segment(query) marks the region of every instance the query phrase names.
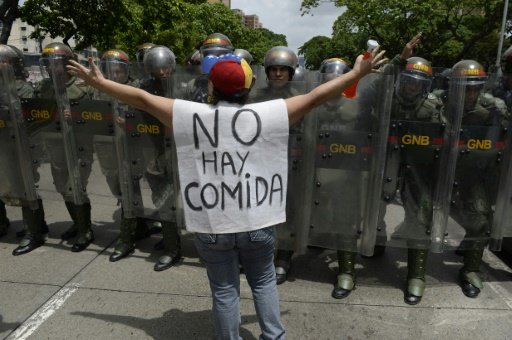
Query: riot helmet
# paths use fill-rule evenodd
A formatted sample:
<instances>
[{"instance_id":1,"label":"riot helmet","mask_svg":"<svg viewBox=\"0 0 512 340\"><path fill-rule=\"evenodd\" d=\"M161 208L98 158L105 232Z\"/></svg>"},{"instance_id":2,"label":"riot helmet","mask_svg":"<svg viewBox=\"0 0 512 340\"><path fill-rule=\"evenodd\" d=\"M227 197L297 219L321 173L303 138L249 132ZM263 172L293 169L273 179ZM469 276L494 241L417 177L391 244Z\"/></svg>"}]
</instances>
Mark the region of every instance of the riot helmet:
<instances>
[{"instance_id":1,"label":"riot helmet","mask_svg":"<svg viewBox=\"0 0 512 340\"><path fill-rule=\"evenodd\" d=\"M253 61L253 58L249 51L248 51L244 49L235 49L233 53L234 55L239 57L245 59L248 64L251 65Z\"/></svg>"},{"instance_id":2,"label":"riot helmet","mask_svg":"<svg viewBox=\"0 0 512 340\"><path fill-rule=\"evenodd\" d=\"M305 79L306 69L300 65L296 67L292 80L295 81L304 81Z\"/></svg>"},{"instance_id":3,"label":"riot helmet","mask_svg":"<svg viewBox=\"0 0 512 340\"><path fill-rule=\"evenodd\" d=\"M321 64L319 70L320 82L323 83L333 79L350 71L351 69L346 61L340 58L331 58L323 60Z\"/></svg>"},{"instance_id":4,"label":"riot helmet","mask_svg":"<svg viewBox=\"0 0 512 340\"><path fill-rule=\"evenodd\" d=\"M10 64L13 69L16 78L21 79L25 79L28 75L24 67L23 53L17 48L13 46L0 44L0 63Z\"/></svg>"},{"instance_id":5,"label":"riot helmet","mask_svg":"<svg viewBox=\"0 0 512 340\"><path fill-rule=\"evenodd\" d=\"M227 36L221 33L214 33L207 36L203 42L200 48L201 57L203 58L209 55L220 56L224 54L231 53L235 50L234 49L230 40Z\"/></svg>"},{"instance_id":6,"label":"riot helmet","mask_svg":"<svg viewBox=\"0 0 512 340\"><path fill-rule=\"evenodd\" d=\"M105 52L102 56L100 62L100 66L102 73L106 75L107 78L113 81L120 83L127 83L129 78L129 73L130 63L128 55L124 51L117 49L110 49Z\"/></svg>"},{"instance_id":7,"label":"riot helmet","mask_svg":"<svg viewBox=\"0 0 512 340\"><path fill-rule=\"evenodd\" d=\"M503 73L504 74L508 75L512 75L512 46L510 46L503 54L501 60L501 69Z\"/></svg>"},{"instance_id":8,"label":"riot helmet","mask_svg":"<svg viewBox=\"0 0 512 340\"><path fill-rule=\"evenodd\" d=\"M298 65L298 59L296 55L290 48L283 46L277 46L270 49L266 54L264 59L264 63L265 73L267 74L267 78L269 77L269 73L272 66L280 66L288 68L288 81L292 80L295 70Z\"/></svg>"},{"instance_id":9,"label":"riot helmet","mask_svg":"<svg viewBox=\"0 0 512 340\"><path fill-rule=\"evenodd\" d=\"M400 72L395 87L395 94L401 104L406 105L414 105L427 96L431 87L433 75L431 63L425 59L420 57L412 57L407 59L405 69Z\"/></svg>"},{"instance_id":10,"label":"riot helmet","mask_svg":"<svg viewBox=\"0 0 512 340\"><path fill-rule=\"evenodd\" d=\"M147 42L149 43L144 43L138 46L135 54L137 62L142 64L143 62L144 56L147 51L151 48L157 45L154 44L152 43Z\"/></svg>"},{"instance_id":11,"label":"riot helmet","mask_svg":"<svg viewBox=\"0 0 512 340\"><path fill-rule=\"evenodd\" d=\"M189 65L200 65L201 63L201 55L199 50L195 50L187 57L186 62Z\"/></svg>"},{"instance_id":12,"label":"riot helmet","mask_svg":"<svg viewBox=\"0 0 512 340\"><path fill-rule=\"evenodd\" d=\"M465 110L474 108L481 92L488 78L486 73L482 65L476 61L472 60L462 60L453 65L450 79L450 83L459 86L463 86L465 91L464 100L464 106Z\"/></svg>"},{"instance_id":13,"label":"riot helmet","mask_svg":"<svg viewBox=\"0 0 512 340\"><path fill-rule=\"evenodd\" d=\"M62 72L66 70L65 68L70 60L76 60L75 56L70 47L62 43L58 42L54 42L45 46L41 55L40 61L40 65L43 76L46 74L51 75L50 66L55 66L54 72ZM66 72L69 75L70 74Z\"/></svg>"},{"instance_id":14,"label":"riot helmet","mask_svg":"<svg viewBox=\"0 0 512 340\"><path fill-rule=\"evenodd\" d=\"M146 53L143 60L146 73L157 79L170 77L176 68L176 62L174 53L167 47L162 45L158 45L149 49Z\"/></svg>"}]
</instances>

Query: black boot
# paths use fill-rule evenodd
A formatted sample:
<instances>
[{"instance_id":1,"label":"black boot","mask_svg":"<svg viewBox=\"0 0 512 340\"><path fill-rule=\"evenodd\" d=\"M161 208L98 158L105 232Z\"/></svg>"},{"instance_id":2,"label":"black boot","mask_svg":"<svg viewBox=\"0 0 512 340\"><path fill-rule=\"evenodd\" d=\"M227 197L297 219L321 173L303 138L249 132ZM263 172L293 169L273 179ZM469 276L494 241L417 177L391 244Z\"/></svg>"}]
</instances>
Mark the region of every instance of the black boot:
<instances>
[{"instance_id":1,"label":"black boot","mask_svg":"<svg viewBox=\"0 0 512 340\"><path fill-rule=\"evenodd\" d=\"M42 233L46 235L47 234L49 233L49 228L45 220L44 211L42 201L41 199L38 199L38 205L42 212L43 224L41 229ZM27 227L24 222L23 225L23 229L16 232L16 237L21 238L22 238L26 235L27 231Z\"/></svg>"},{"instance_id":2,"label":"black boot","mask_svg":"<svg viewBox=\"0 0 512 340\"><path fill-rule=\"evenodd\" d=\"M45 240L42 232L42 228L44 221L44 211L40 208L33 210L27 207L22 207L22 213L23 219L27 226L27 231L25 235L17 248L13 250L13 255L16 256L28 253L44 244Z\"/></svg>"},{"instance_id":3,"label":"black boot","mask_svg":"<svg viewBox=\"0 0 512 340\"><path fill-rule=\"evenodd\" d=\"M75 217L76 215L75 225L77 228L77 238L71 249L72 252L80 252L86 249L94 240L94 236L91 225L91 207L90 203L86 203L81 205L75 205Z\"/></svg>"},{"instance_id":4,"label":"black boot","mask_svg":"<svg viewBox=\"0 0 512 340\"><path fill-rule=\"evenodd\" d=\"M342 299L348 297L354 288L355 284L354 278L355 270L355 259L357 253L353 252L339 250L337 253L338 257L339 269L339 274L337 277L337 282L332 292L331 297L338 299Z\"/></svg>"},{"instance_id":5,"label":"black boot","mask_svg":"<svg viewBox=\"0 0 512 340\"><path fill-rule=\"evenodd\" d=\"M135 249L134 238L137 227L137 218L122 218L121 222L120 231L120 235L118 240L115 246L114 251L110 256L109 259L111 262L115 262L129 255Z\"/></svg>"},{"instance_id":6,"label":"black boot","mask_svg":"<svg viewBox=\"0 0 512 340\"><path fill-rule=\"evenodd\" d=\"M76 205L72 202L65 201L65 205L73 222L71 226L63 233L61 235L61 239L63 240L67 240L76 237L78 233L78 229L76 223L77 216L76 213Z\"/></svg>"},{"instance_id":7,"label":"black boot","mask_svg":"<svg viewBox=\"0 0 512 340\"><path fill-rule=\"evenodd\" d=\"M428 250L424 249L416 249L408 248L408 264L407 287L404 293L404 302L410 305L414 305L418 304L421 300L425 287L426 264L428 252Z\"/></svg>"},{"instance_id":8,"label":"black boot","mask_svg":"<svg viewBox=\"0 0 512 340\"><path fill-rule=\"evenodd\" d=\"M171 267L179 262L181 258L181 249L179 232L175 223L173 222L166 222L162 221L162 233L164 245L164 253L159 259L154 268L155 271L162 271Z\"/></svg>"},{"instance_id":9,"label":"black boot","mask_svg":"<svg viewBox=\"0 0 512 340\"><path fill-rule=\"evenodd\" d=\"M464 266L460 271L459 276L461 288L464 294L468 297L472 298L476 298L479 294L483 286L482 281L478 274L485 246L480 244L475 244L475 249L467 249L463 251L464 261Z\"/></svg>"},{"instance_id":10,"label":"black boot","mask_svg":"<svg viewBox=\"0 0 512 340\"><path fill-rule=\"evenodd\" d=\"M282 250L278 249L277 252L275 263L276 278L276 282L278 285L283 283L286 281L288 272L289 272L291 265L291 259L293 255L293 251L289 250Z\"/></svg>"},{"instance_id":11,"label":"black boot","mask_svg":"<svg viewBox=\"0 0 512 340\"><path fill-rule=\"evenodd\" d=\"M10 223L9 219L7 218L5 206L4 202L0 200L0 237L6 236Z\"/></svg>"}]
</instances>

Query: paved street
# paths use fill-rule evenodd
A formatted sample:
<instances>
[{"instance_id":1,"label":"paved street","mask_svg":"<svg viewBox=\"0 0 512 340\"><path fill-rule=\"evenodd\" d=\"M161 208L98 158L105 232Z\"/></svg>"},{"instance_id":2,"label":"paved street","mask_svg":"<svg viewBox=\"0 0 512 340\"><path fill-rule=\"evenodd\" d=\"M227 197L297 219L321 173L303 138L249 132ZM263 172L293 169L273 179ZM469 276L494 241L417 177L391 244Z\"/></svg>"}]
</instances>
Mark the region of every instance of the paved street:
<instances>
[{"instance_id":1,"label":"paved street","mask_svg":"<svg viewBox=\"0 0 512 340\"><path fill-rule=\"evenodd\" d=\"M155 235L138 243L134 255L115 263L108 262L119 228L114 221L119 218L119 210L99 170L94 168L89 187L96 240L85 252L75 254L70 251L71 243L61 241L59 236L69 225L69 217L60 196L55 193L51 181L43 181L40 186L50 230L46 244L31 253L16 257L10 254L19 242L14 233L22 228L20 208L7 207L11 223L9 234L0 241L0 338L12 339L212 339L211 298L205 271L198 259L190 235L184 235L184 260L179 266L160 273L152 271L159 254L152 247L162 236ZM482 268L486 285L477 300L463 296L456 280L462 260L452 252L431 255L428 264L427 288L422 302L417 306L406 305L402 300L406 273L406 251L402 249L388 249L383 257L372 259L357 258L357 289L345 300L336 300L330 297L337 270L336 252L310 248L307 254L295 257L289 281L279 287L282 317L287 330L287 339L510 339L512 332L512 270L494 254L486 251ZM243 277L241 290L242 320L242 338L258 340L259 330L249 288ZM44 166L40 171L46 179L48 169Z\"/></svg>"}]
</instances>

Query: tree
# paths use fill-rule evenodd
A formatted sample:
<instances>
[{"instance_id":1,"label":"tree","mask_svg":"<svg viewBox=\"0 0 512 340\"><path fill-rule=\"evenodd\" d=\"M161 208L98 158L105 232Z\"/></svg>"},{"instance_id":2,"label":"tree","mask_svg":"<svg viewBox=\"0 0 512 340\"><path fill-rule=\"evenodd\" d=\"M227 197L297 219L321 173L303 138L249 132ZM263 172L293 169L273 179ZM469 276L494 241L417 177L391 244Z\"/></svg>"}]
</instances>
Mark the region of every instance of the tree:
<instances>
[{"instance_id":1,"label":"tree","mask_svg":"<svg viewBox=\"0 0 512 340\"><path fill-rule=\"evenodd\" d=\"M346 11L334 22L332 44L336 47L355 55L365 48L365 41L370 38L376 39L386 49L387 54L391 56L400 52L407 41L418 32L423 32L422 42L416 53L432 61L435 66L442 66L449 67L461 59L475 59L487 66L493 64L498 44L503 7L503 2L496 0L433 0L423 1L407 0L367 1L363 2L356 0L335 0L335 5L341 7L346 7ZM305 15L313 8L320 4L320 0L302 0L301 9ZM507 29L508 34L512 33L510 24Z\"/></svg>"},{"instance_id":2,"label":"tree","mask_svg":"<svg viewBox=\"0 0 512 340\"><path fill-rule=\"evenodd\" d=\"M250 51L256 61L263 60L264 53L274 45L286 45L285 37L264 29L249 29L242 24L239 16L223 4L209 4L202 0L85 0L72 2L67 0L26 0L22 10L22 19L31 25L37 27L31 38L38 38L48 35L53 38L61 36L66 44L72 37L75 41L78 49L91 45L95 46L100 50L111 48L119 48L132 55L140 44L147 42L164 45L171 48L179 61L183 61L194 49L198 48L207 35L217 32L226 34L237 48L244 48Z\"/></svg>"},{"instance_id":3,"label":"tree","mask_svg":"<svg viewBox=\"0 0 512 340\"><path fill-rule=\"evenodd\" d=\"M93 44L100 47L104 47L112 44L113 37L120 31L125 30L129 25L131 14L128 10L124 0L86 0L76 1L54 0L26 0L24 4L21 8L21 19L37 29L32 33L31 38L38 39L48 35L52 38L59 36L63 37L63 41L66 45L72 37L74 39L78 48L82 48Z\"/></svg>"},{"instance_id":4,"label":"tree","mask_svg":"<svg viewBox=\"0 0 512 340\"><path fill-rule=\"evenodd\" d=\"M19 17L20 13L18 5L19 0L4 0L0 2L0 20L2 25L1 29L0 38L0 44L7 44L8 39L11 31L13 22Z\"/></svg>"},{"instance_id":5,"label":"tree","mask_svg":"<svg viewBox=\"0 0 512 340\"><path fill-rule=\"evenodd\" d=\"M305 66L308 69L318 69L322 61L327 58L334 57L342 57L341 55L333 50L333 44L330 38L323 36L315 36L309 40L300 47L298 51L299 55L306 55Z\"/></svg>"}]
</instances>

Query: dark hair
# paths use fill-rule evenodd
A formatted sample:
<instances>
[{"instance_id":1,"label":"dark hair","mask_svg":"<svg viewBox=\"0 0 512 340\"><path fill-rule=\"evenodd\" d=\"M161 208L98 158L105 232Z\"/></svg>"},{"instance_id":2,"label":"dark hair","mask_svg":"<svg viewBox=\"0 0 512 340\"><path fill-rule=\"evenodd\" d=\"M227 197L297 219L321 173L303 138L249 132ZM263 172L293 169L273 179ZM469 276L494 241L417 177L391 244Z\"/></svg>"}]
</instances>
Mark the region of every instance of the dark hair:
<instances>
[{"instance_id":1,"label":"dark hair","mask_svg":"<svg viewBox=\"0 0 512 340\"><path fill-rule=\"evenodd\" d=\"M208 102L211 104L216 105L220 100L225 101L242 105L246 104L249 98L250 89L233 95L226 95L222 93L219 91L214 87L212 96L209 96L209 98Z\"/></svg>"}]
</instances>

